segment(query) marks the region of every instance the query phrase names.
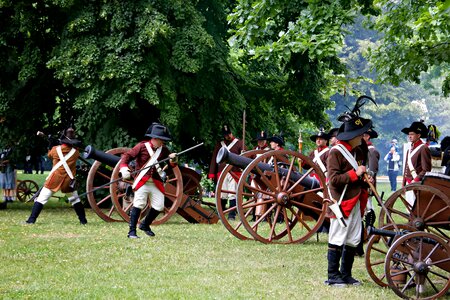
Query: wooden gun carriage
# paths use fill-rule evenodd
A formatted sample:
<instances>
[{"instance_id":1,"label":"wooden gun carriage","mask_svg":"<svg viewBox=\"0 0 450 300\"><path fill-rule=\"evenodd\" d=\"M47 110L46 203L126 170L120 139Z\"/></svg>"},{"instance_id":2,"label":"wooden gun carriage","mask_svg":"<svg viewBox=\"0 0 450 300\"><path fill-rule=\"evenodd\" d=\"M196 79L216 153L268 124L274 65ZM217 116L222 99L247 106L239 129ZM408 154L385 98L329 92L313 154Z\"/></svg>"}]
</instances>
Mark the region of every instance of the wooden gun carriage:
<instances>
[{"instance_id":1,"label":"wooden gun carriage","mask_svg":"<svg viewBox=\"0 0 450 300\"><path fill-rule=\"evenodd\" d=\"M222 172L218 180L215 193L217 209L220 219L229 232L240 239L254 239L264 243L300 243L305 241L318 230L324 221L327 204L323 204L323 198L328 198L328 190L325 183L325 178L319 167L314 164L311 159L297 152L288 150L266 151L255 150L246 152L239 156L229 152L225 147L218 151L216 161L220 163L224 162L228 163ZM232 191L222 188L228 175L238 182L236 191ZM221 199L227 197L236 199L236 207L223 208ZM239 216L236 222L227 219L231 211L237 211ZM311 167L300 172L298 165L300 161L306 162ZM311 177L314 172L317 177Z\"/></svg>"},{"instance_id":2,"label":"wooden gun carriage","mask_svg":"<svg viewBox=\"0 0 450 300\"><path fill-rule=\"evenodd\" d=\"M90 206L99 217L108 222L129 221L129 212L132 206L132 202L133 192L131 188L132 181L120 180L119 175L120 168L119 163L121 154L129 150L128 148L115 148L104 152L100 151L89 145L85 148L84 159L95 159L89 171L86 184L87 196ZM175 166L177 167L167 169L167 180L165 186L165 206L164 210L152 224L158 225L167 221L173 214L177 213L191 223L217 223L219 219L215 211L209 207L205 207L202 197L202 191L200 183L200 174L189 168ZM142 211L142 217L150 207L148 206Z\"/></svg>"}]
</instances>

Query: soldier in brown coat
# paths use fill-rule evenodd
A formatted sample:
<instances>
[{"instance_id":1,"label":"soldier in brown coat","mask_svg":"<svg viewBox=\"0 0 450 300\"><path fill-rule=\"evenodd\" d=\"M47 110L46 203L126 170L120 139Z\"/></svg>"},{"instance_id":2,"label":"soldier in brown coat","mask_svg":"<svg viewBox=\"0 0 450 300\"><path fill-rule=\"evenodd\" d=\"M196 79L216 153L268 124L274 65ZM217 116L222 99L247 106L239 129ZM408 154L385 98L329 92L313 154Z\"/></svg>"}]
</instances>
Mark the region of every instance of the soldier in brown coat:
<instances>
[{"instance_id":1,"label":"soldier in brown coat","mask_svg":"<svg viewBox=\"0 0 450 300\"><path fill-rule=\"evenodd\" d=\"M216 183L219 178L221 173L225 167L227 163L217 163L216 158L218 151L223 147L227 148L230 152L236 154L240 155L245 149L242 141L235 137L232 132L230 127L227 125L223 125L222 130L223 140L216 144L212 155L210 164L208 178L212 180ZM221 204L223 209L225 210L227 202L229 201L229 207L231 208L236 207L236 194L230 193L222 193L223 198L221 200ZM225 190L236 191L237 187L237 182L240 178L234 178L229 174L227 174L222 187ZM236 215L236 210L232 210L228 215L228 219L234 220ZM239 168L235 167L232 170L234 174L240 177L241 171Z\"/></svg>"},{"instance_id":2,"label":"soldier in brown coat","mask_svg":"<svg viewBox=\"0 0 450 300\"><path fill-rule=\"evenodd\" d=\"M309 156L313 161L321 169L325 176L326 177L327 176L326 163L329 153L329 149L328 145L329 139L330 138L328 134L323 131L323 129L322 129L315 135L310 136L310 140L316 143L317 148L309 153ZM311 175L315 176L317 175L313 174ZM316 178L319 180L318 176Z\"/></svg>"},{"instance_id":3,"label":"soldier in brown coat","mask_svg":"<svg viewBox=\"0 0 450 300\"><path fill-rule=\"evenodd\" d=\"M411 144L409 149L406 153L406 158L403 181L403 186L415 182L420 182L423 178L426 172L430 172L432 168L431 155L430 149L420 138L426 138L428 130L424 123L420 122L413 122L410 127L404 128L400 131L408 135L408 138ZM407 191L405 195L406 200L412 207L415 201L415 196L413 191Z\"/></svg>"},{"instance_id":4,"label":"soldier in brown coat","mask_svg":"<svg viewBox=\"0 0 450 300\"><path fill-rule=\"evenodd\" d=\"M335 218L330 218L330 223L328 247L328 280L324 283L335 286L358 285L361 283L352 277L352 270L356 247L360 241L361 235L361 218L367 202L368 195L366 183L363 181L362 177L366 170L364 163L367 154L361 152L358 147L362 144L362 136L372 125L371 121L354 115L351 119L346 120L340 128L337 136L338 142L330 151L327 162L328 180L330 193L333 200L338 202L342 210L346 227Z\"/></svg>"},{"instance_id":5,"label":"soldier in brown coat","mask_svg":"<svg viewBox=\"0 0 450 300\"><path fill-rule=\"evenodd\" d=\"M420 122L413 122L410 127L404 128L400 131L408 135L408 139L411 144L409 149L406 154L406 160L404 174L403 185L409 184L413 182L420 182L423 178L426 172L430 172L432 167L431 160L431 153L428 147L420 138L426 138L428 130L424 123Z\"/></svg>"},{"instance_id":6,"label":"soldier in brown coat","mask_svg":"<svg viewBox=\"0 0 450 300\"><path fill-rule=\"evenodd\" d=\"M31 214L26 223L31 224L35 223L44 206L52 195L56 192L60 190L68 196L69 201L73 207L78 217L81 224L87 224L84 207L79 198L75 188L76 162L79 156L79 152L75 145L79 144L79 141L75 139L75 133L73 128L67 128L61 140L61 145L52 146L48 153L48 157L53 161L53 167L46 179L45 183L34 203Z\"/></svg>"}]
</instances>

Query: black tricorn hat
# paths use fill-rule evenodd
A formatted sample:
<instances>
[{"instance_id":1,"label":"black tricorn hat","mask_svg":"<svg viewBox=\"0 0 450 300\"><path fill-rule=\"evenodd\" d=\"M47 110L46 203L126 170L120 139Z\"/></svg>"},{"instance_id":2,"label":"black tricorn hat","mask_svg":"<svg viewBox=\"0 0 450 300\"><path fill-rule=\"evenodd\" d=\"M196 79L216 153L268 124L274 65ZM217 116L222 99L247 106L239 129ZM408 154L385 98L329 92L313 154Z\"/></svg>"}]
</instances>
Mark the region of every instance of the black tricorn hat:
<instances>
[{"instance_id":1,"label":"black tricorn hat","mask_svg":"<svg viewBox=\"0 0 450 300\"><path fill-rule=\"evenodd\" d=\"M365 119L361 117L358 116L356 117L348 120L343 123L339 129L339 131L337 137L338 140L348 141L368 131L372 126L372 121L368 119Z\"/></svg>"},{"instance_id":2,"label":"black tricorn hat","mask_svg":"<svg viewBox=\"0 0 450 300\"><path fill-rule=\"evenodd\" d=\"M266 140L267 140L267 132L265 131L261 131L257 133L255 137L255 141Z\"/></svg>"},{"instance_id":3,"label":"black tricorn hat","mask_svg":"<svg viewBox=\"0 0 450 300\"><path fill-rule=\"evenodd\" d=\"M145 135L146 137L157 138L165 141L169 141L171 140L171 136L169 131L167 127L159 123L155 123L152 123L148 129Z\"/></svg>"},{"instance_id":4,"label":"black tricorn hat","mask_svg":"<svg viewBox=\"0 0 450 300\"><path fill-rule=\"evenodd\" d=\"M280 145L281 146L283 146L285 144L284 139L281 135L274 135L271 137L267 139L269 140L267 141L272 142L272 141Z\"/></svg>"},{"instance_id":5,"label":"black tricorn hat","mask_svg":"<svg viewBox=\"0 0 450 300\"><path fill-rule=\"evenodd\" d=\"M338 133L339 129L340 128L333 128L328 132L329 138L334 137L336 137Z\"/></svg>"},{"instance_id":6,"label":"black tricorn hat","mask_svg":"<svg viewBox=\"0 0 450 300\"><path fill-rule=\"evenodd\" d=\"M225 124L222 127L222 135L224 135L224 136L232 133L231 128L230 129L229 125Z\"/></svg>"},{"instance_id":7,"label":"black tricorn hat","mask_svg":"<svg viewBox=\"0 0 450 300\"><path fill-rule=\"evenodd\" d=\"M321 138L327 140L327 142L330 138L330 136L326 133L324 132L323 128L321 128L318 133L319 134L317 134L310 136L310 140L314 142L315 142L317 138Z\"/></svg>"},{"instance_id":8,"label":"black tricorn hat","mask_svg":"<svg viewBox=\"0 0 450 300\"><path fill-rule=\"evenodd\" d=\"M408 127L404 128L400 131L406 134L409 134L409 132L414 132L421 135L422 138L426 138L428 131L427 127L426 126L423 122L416 121L412 123L410 127Z\"/></svg>"},{"instance_id":9,"label":"black tricorn hat","mask_svg":"<svg viewBox=\"0 0 450 300\"><path fill-rule=\"evenodd\" d=\"M364 132L370 136L370 139L373 139L378 138L378 133L376 131L371 128L366 132Z\"/></svg>"}]
</instances>

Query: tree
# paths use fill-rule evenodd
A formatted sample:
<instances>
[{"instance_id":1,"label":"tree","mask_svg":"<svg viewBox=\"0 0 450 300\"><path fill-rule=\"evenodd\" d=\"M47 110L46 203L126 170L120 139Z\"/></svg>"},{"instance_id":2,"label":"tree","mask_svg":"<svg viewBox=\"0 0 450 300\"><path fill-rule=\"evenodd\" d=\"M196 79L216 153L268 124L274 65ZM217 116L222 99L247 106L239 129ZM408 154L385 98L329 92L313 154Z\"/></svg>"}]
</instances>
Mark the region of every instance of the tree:
<instances>
[{"instance_id":1,"label":"tree","mask_svg":"<svg viewBox=\"0 0 450 300\"><path fill-rule=\"evenodd\" d=\"M373 28L383 34L378 46L373 48L370 54L370 59L373 63L381 82L390 82L397 85L403 80L419 83L422 72L428 72L432 66L438 66L444 79L442 83L442 94L447 97L450 93L450 44L448 38L450 34L450 0L442 1L435 0L429 1L400 1L378 0L374 4L384 12L374 19Z\"/></svg>"}]
</instances>

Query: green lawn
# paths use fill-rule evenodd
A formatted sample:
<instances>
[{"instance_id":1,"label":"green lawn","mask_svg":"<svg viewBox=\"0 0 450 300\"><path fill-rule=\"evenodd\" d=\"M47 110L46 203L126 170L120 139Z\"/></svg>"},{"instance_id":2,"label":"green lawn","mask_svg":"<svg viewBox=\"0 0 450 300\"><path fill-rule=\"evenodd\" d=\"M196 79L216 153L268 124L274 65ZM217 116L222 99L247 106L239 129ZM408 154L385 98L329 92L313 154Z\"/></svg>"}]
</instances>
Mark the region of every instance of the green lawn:
<instances>
[{"instance_id":1,"label":"green lawn","mask_svg":"<svg viewBox=\"0 0 450 300\"><path fill-rule=\"evenodd\" d=\"M265 244L253 241L241 241L230 234L221 223L210 225L188 223L177 214L166 223L153 228L156 233L154 238L144 237L137 240L126 239L127 223L105 223L88 208L87 213L89 224L81 227L70 205L53 198L45 207L35 226L23 224L30 212L32 204L16 203L10 204L7 210L0 211L0 245L2 250L0 254L0 298L5 299L244 299L397 299L391 289L384 289L375 284L368 275L362 258L356 258L353 275L364 283L359 287L335 288L325 286L327 263L327 235L321 234L318 241L314 239L302 244L289 245Z\"/></svg>"}]
</instances>

